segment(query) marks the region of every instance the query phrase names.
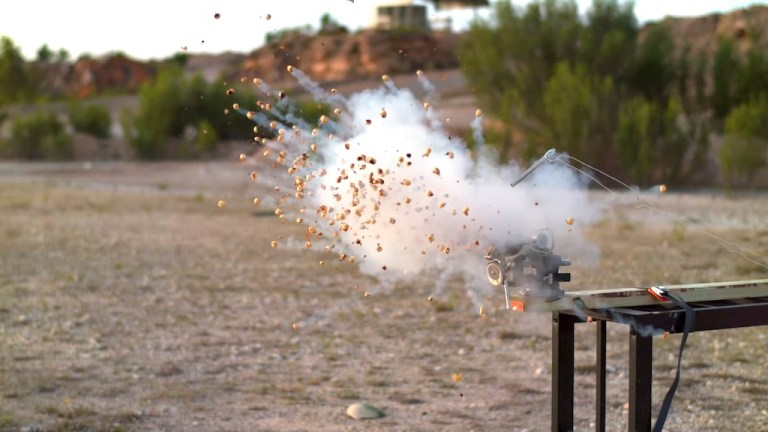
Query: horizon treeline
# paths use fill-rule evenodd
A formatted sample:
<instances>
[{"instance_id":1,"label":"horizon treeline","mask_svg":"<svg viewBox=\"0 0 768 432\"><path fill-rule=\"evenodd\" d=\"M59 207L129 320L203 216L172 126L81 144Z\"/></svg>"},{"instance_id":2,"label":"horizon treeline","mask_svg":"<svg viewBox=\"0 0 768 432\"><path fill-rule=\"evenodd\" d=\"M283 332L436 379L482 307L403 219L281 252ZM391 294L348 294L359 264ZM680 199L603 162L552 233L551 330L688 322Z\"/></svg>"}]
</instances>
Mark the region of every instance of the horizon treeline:
<instances>
[{"instance_id":1,"label":"horizon treeline","mask_svg":"<svg viewBox=\"0 0 768 432\"><path fill-rule=\"evenodd\" d=\"M768 143L768 57L761 28L748 22L738 35L719 38L714 49L693 49L690 40L676 39L668 22L652 23L641 30L632 3L613 0L594 0L586 14L580 15L575 0L536 0L521 8L508 1L495 2L490 20L476 19L462 38L457 52L468 86L490 119L486 141L497 148L502 161L514 158L531 159L554 147L641 187L659 183L674 185L712 184L714 176L731 186L765 184ZM70 107L69 128L105 138L104 123L119 123L138 158L177 157L178 153L164 151L172 140L189 145L188 158L207 155L221 139L246 140L253 125L236 113L224 114L236 98L245 106L254 106L255 100L238 88L237 98L227 97L221 79L208 84L201 76L185 76L181 67L184 59L170 58L159 67L155 76L139 88L139 109L113 120L105 107ZM22 158L60 158L70 154L61 119L46 112L47 97L40 94L41 65L68 61L66 50L55 53L42 46L36 61L26 63L11 38L0 38L0 125L9 119L2 106L10 104L40 102L29 117L11 119L11 142L0 143L0 156ZM327 109L310 101L297 108L310 118ZM24 149L30 141L37 150Z\"/></svg>"},{"instance_id":2,"label":"horizon treeline","mask_svg":"<svg viewBox=\"0 0 768 432\"><path fill-rule=\"evenodd\" d=\"M631 3L612 0L594 0L586 15L581 16L574 0L537 0L519 8L506 1L496 3L490 20L475 20L460 44L459 55L464 74L484 110L495 119L496 142L503 161L513 153L529 159L553 147L643 187L654 184L703 184L711 181L712 169L704 166L709 154L716 151L724 181L732 185L750 185L765 165L768 146L768 55L759 42L763 29L747 25L737 37L720 37L714 52L693 50L689 40L675 40L666 21L650 24L641 31ZM719 150L712 148L715 137L722 137Z\"/></svg>"}]
</instances>

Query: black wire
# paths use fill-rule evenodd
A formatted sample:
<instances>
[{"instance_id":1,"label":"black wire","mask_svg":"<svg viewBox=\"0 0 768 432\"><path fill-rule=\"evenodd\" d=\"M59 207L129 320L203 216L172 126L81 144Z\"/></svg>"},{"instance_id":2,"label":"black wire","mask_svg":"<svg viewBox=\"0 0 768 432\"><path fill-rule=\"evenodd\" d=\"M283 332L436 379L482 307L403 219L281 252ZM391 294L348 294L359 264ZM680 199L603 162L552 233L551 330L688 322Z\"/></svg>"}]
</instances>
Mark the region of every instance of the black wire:
<instances>
[{"instance_id":1,"label":"black wire","mask_svg":"<svg viewBox=\"0 0 768 432\"><path fill-rule=\"evenodd\" d=\"M694 325L695 313L692 307L676 294L670 291L667 291L663 294L678 306L685 310L685 318L684 329L678 355L677 371L673 382L666 395L662 404L653 432L661 432L665 423L669 410L680 380L682 356L688 336Z\"/></svg>"}]
</instances>

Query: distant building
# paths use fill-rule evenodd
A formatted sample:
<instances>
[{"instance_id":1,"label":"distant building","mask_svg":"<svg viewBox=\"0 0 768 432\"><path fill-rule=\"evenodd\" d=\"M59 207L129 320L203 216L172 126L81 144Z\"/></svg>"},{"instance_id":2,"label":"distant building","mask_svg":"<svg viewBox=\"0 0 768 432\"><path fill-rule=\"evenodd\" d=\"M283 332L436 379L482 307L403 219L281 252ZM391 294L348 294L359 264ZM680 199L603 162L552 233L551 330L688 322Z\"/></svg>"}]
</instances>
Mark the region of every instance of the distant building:
<instances>
[{"instance_id":1,"label":"distant building","mask_svg":"<svg viewBox=\"0 0 768 432\"><path fill-rule=\"evenodd\" d=\"M489 0L432 0L432 2L438 10L443 9L461 9L466 8L485 7L489 6Z\"/></svg>"},{"instance_id":2,"label":"distant building","mask_svg":"<svg viewBox=\"0 0 768 432\"><path fill-rule=\"evenodd\" d=\"M427 7L423 5L415 5L410 2L404 4L395 4L377 7L377 16L376 27L382 29L407 29L429 31L430 27L427 17Z\"/></svg>"},{"instance_id":3,"label":"distant building","mask_svg":"<svg viewBox=\"0 0 768 432\"><path fill-rule=\"evenodd\" d=\"M460 9L482 7L486 7L490 4L488 0L423 0L419 1L413 0L389 0L382 1L383 5L377 7L373 23L373 27L381 29L407 29L429 31L431 27L430 22L435 23L438 28L443 27L450 31L451 21L450 17L438 17L434 16L430 19L428 15L429 9L427 5L431 4L438 11L443 10Z\"/></svg>"}]
</instances>

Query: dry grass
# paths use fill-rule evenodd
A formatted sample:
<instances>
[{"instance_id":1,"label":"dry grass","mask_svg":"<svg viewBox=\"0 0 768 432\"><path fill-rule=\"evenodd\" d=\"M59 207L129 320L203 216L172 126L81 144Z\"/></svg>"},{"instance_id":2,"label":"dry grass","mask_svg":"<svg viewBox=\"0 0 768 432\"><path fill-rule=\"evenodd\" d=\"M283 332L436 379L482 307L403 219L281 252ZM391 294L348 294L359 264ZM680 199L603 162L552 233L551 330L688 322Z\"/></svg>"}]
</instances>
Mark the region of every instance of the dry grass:
<instances>
[{"instance_id":1,"label":"dry grass","mask_svg":"<svg viewBox=\"0 0 768 432\"><path fill-rule=\"evenodd\" d=\"M297 227L255 211L245 169L237 165L213 163L203 165L165 164L123 164L83 171L71 166L6 165L0 168L0 431L32 426L45 430L359 430L375 427L385 430L543 430L549 428L549 317L503 313L503 295L487 299L486 320L481 320L458 280L431 304L426 299L432 290L426 279L384 290L349 265L316 265L326 254L269 247L270 240L300 236ZM678 225L627 207L615 207L603 222L589 229L589 237L601 248L602 257L595 267L574 267L573 289L765 277L765 268L748 263L696 230L703 228L766 254L768 202L762 197L670 196L654 198L661 208L697 215L696 224ZM692 335L685 358L686 368L668 425L670 431L759 431L767 423L766 329L756 328ZM626 429L626 328L610 325L609 423L614 431ZM591 328L587 324L578 329L577 429L588 430L593 410L593 352ZM655 341L655 410L672 378L679 337ZM347 404L367 399L388 413L384 419L362 425L343 416ZM225 210L215 206L219 198L228 201ZM462 373L461 382L451 380L454 373Z\"/></svg>"}]
</instances>

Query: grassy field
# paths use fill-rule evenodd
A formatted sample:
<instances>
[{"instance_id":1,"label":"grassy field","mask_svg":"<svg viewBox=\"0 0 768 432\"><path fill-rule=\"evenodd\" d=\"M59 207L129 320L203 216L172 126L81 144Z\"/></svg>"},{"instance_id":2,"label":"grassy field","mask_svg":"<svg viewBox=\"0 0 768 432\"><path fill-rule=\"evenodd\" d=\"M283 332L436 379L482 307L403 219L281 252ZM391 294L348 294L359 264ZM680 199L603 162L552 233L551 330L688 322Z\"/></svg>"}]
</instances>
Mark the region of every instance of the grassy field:
<instances>
[{"instance_id":1,"label":"grassy field","mask_svg":"<svg viewBox=\"0 0 768 432\"><path fill-rule=\"evenodd\" d=\"M248 182L246 168L234 163L0 165L0 431L133 431L156 430L246 431L435 430L446 431L549 430L550 402L550 316L506 313L502 292L484 299L486 318L480 317L459 280L431 303L432 281L427 275L387 288L350 265L333 266L334 256L287 247L270 248L271 239L302 239L298 226L280 223L268 208L253 207L252 196L267 193ZM701 230L768 256L768 199L763 195L732 197L709 193L671 194L647 197L658 208L688 216L693 223L677 223L663 215L617 201L611 194L594 194L608 206L604 220L588 229L588 237L602 251L598 263L572 266L574 281L567 289L589 289L768 277L767 269L729 251ZM768 328L747 329L692 334L684 360L685 369L666 431L761 431L768 422ZM611 325L609 337L609 431L626 430L627 328ZM577 430L590 430L594 409L594 345L591 325L582 325L577 331ZM654 340L654 413L673 377L679 337ZM364 399L387 412L383 419L361 422L345 417L346 406Z\"/></svg>"}]
</instances>

